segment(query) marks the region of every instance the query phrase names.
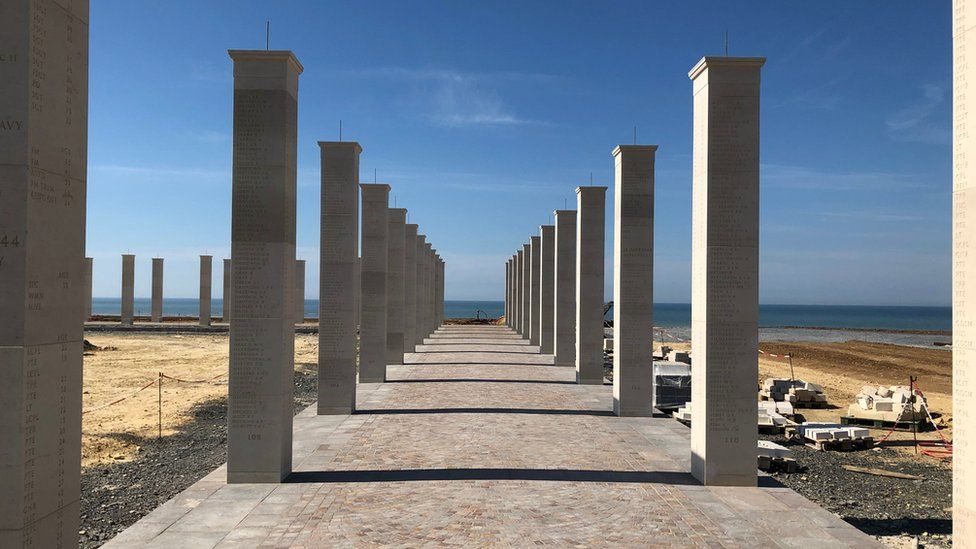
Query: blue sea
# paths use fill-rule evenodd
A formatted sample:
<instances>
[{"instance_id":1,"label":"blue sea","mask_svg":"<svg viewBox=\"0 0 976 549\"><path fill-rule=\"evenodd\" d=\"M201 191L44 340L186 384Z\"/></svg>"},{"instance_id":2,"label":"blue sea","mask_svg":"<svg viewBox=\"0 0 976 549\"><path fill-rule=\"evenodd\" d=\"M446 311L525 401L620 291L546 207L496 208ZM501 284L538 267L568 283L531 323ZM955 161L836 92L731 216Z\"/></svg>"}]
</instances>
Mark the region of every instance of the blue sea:
<instances>
[{"instance_id":1,"label":"blue sea","mask_svg":"<svg viewBox=\"0 0 976 549\"><path fill-rule=\"evenodd\" d=\"M764 328L820 328L882 330L934 330L947 331L951 329L951 307L903 306L778 305L760 305L760 326ZM480 317L497 318L503 314L504 304L500 301L445 301L445 314L446 318L471 318ZM654 307L654 322L656 326L668 328L690 328L691 304L657 303ZM198 311L198 300L194 298L170 298L164 300L164 315L196 317ZM93 314L119 315L121 306L119 298L93 298ZM150 298L135 298L136 315L148 315L150 310ZM307 317L316 317L318 313L318 300L310 299L305 301L305 313ZM213 299L212 310L214 316L222 316L222 299Z\"/></svg>"}]
</instances>

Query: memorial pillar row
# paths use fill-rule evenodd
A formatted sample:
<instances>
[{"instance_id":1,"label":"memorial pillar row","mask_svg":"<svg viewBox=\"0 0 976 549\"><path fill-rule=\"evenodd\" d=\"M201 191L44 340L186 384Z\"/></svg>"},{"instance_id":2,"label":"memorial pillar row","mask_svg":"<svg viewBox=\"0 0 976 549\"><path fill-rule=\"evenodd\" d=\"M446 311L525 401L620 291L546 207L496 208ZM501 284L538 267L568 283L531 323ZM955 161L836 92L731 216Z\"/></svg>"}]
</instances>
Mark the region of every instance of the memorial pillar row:
<instances>
[{"instance_id":1,"label":"memorial pillar row","mask_svg":"<svg viewBox=\"0 0 976 549\"><path fill-rule=\"evenodd\" d=\"M613 150L615 166L614 221L614 306L613 407L615 415L649 417L653 415L652 399L653 387L653 262L654 168L656 146L622 145Z\"/></svg>"},{"instance_id":2,"label":"memorial pillar row","mask_svg":"<svg viewBox=\"0 0 976 549\"><path fill-rule=\"evenodd\" d=\"M359 203L360 198L359 179L361 146L355 142L320 142L320 252L318 362L319 381L317 411L318 415L343 415L353 413L356 404L357 338L358 303Z\"/></svg>"},{"instance_id":3,"label":"memorial pillar row","mask_svg":"<svg viewBox=\"0 0 976 549\"><path fill-rule=\"evenodd\" d=\"M521 310L521 334L524 339L530 339L531 310L530 306L531 300L531 260L532 256L530 244L523 244L521 260L522 260L521 273L522 277L521 284L521 294L519 306Z\"/></svg>"},{"instance_id":4,"label":"memorial pillar row","mask_svg":"<svg viewBox=\"0 0 976 549\"><path fill-rule=\"evenodd\" d=\"M151 322L157 323L162 321L163 308L164 258L152 258L152 265L151 312Z\"/></svg>"},{"instance_id":5,"label":"memorial pillar row","mask_svg":"<svg viewBox=\"0 0 976 549\"><path fill-rule=\"evenodd\" d=\"M529 269L530 282L529 287L529 337L530 345L540 345L540 304L541 240L539 236L530 236L530 247L531 255Z\"/></svg>"},{"instance_id":6,"label":"memorial pillar row","mask_svg":"<svg viewBox=\"0 0 976 549\"><path fill-rule=\"evenodd\" d=\"M970 60L976 60L976 3L971 0L953 0L953 154L952 235L953 257L952 281L953 289L952 314L953 462L952 531L954 544L961 546L976 539L976 413L972 410L976 394L976 253L968 253L976 248L976 139L967 129L976 127L976 111L973 91L968 89L969 79L976 79L976 73ZM968 162L971 154L975 162Z\"/></svg>"},{"instance_id":7,"label":"memorial pillar row","mask_svg":"<svg viewBox=\"0 0 976 549\"><path fill-rule=\"evenodd\" d=\"M424 331L426 324L425 289L425 280L426 270L425 266L426 258L426 236L419 233L416 243L416 309L415 314L416 330L415 337L416 345L423 345L426 335Z\"/></svg>"},{"instance_id":8,"label":"memorial pillar row","mask_svg":"<svg viewBox=\"0 0 976 549\"><path fill-rule=\"evenodd\" d=\"M388 224L389 209L388 204L390 186L385 184L361 184L362 196L362 251L361 284L362 300L361 311L359 383L380 383L386 381L387 297L388 247L389 243Z\"/></svg>"},{"instance_id":9,"label":"memorial pillar row","mask_svg":"<svg viewBox=\"0 0 976 549\"><path fill-rule=\"evenodd\" d=\"M131 254L122 254L122 261L121 301L121 324L126 325L132 325L134 321L134 288L135 266L135 256Z\"/></svg>"},{"instance_id":10,"label":"memorial pillar row","mask_svg":"<svg viewBox=\"0 0 976 549\"><path fill-rule=\"evenodd\" d=\"M554 364L562 366L575 366L576 346L576 230L577 215L575 210L556 210L554 214L555 222L555 248L554 267L555 271L554 316Z\"/></svg>"},{"instance_id":11,"label":"memorial pillar row","mask_svg":"<svg viewBox=\"0 0 976 549\"><path fill-rule=\"evenodd\" d=\"M693 115L692 320L692 348L695 366L692 371L691 473L704 485L753 486L757 485L756 448L758 438L755 421L758 352L759 212L759 142L760 70L765 60L760 58L705 57L688 73L693 85Z\"/></svg>"},{"instance_id":12,"label":"memorial pillar row","mask_svg":"<svg viewBox=\"0 0 976 549\"><path fill-rule=\"evenodd\" d=\"M404 351L405 311L404 299L405 285L404 277L405 261L405 230L406 210L401 208L393 208L389 210L388 223L388 259L387 284L387 351L386 364L403 365Z\"/></svg>"},{"instance_id":13,"label":"memorial pillar row","mask_svg":"<svg viewBox=\"0 0 976 549\"><path fill-rule=\"evenodd\" d=\"M83 324L86 305L85 261L89 18L88 2L0 1L0 241L0 406L0 547L36 548L77 547L79 541Z\"/></svg>"},{"instance_id":14,"label":"memorial pillar row","mask_svg":"<svg viewBox=\"0 0 976 549\"><path fill-rule=\"evenodd\" d=\"M200 255L200 277L199 300L199 325L204 326L211 326L212 310L211 304L212 296L212 256L206 255Z\"/></svg>"},{"instance_id":15,"label":"memorial pillar row","mask_svg":"<svg viewBox=\"0 0 976 549\"><path fill-rule=\"evenodd\" d=\"M417 238L418 224L405 224L404 271L404 320L403 349L405 353L414 353L418 329L416 325L416 299L417 275L416 271L417 259Z\"/></svg>"},{"instance_id":16,"label":"memorial pillar row","mask_svg":"<svg viewBox=\"0 0 976 549\"><path fill-rule=\"evenodd\" d=\"M515 255L515 271L514 276L515 286L513 290L514 295L513 308L515 320L515 324L514 328L518 334L522 334L522 304L521 300L522 296L523 269L522 265L523 261L523 250L518 250Z\"/></svg>"},{"instance_id":17,"label":"memorial pillar row","mask_svg":"<svg viewBox=\"0 0 976 549\"><path fill-rule=\"evenodd\" d=\"M603 361L604 317L604 301L605 207L606 187L577 187L577 241L575 270L576 276L576 365L578 383L602 385L604 380Z\"/></svg>"},{"instance_id":18,"label":"memorial pillar row","mask_svg":"<svg viewBox=\"0 0 976 549\"><path fill-rule=\"evenodd\" d=\"M294 289L295 273L298 80L303 68L291 51L231 50L234 78L231 258L233 267L232 278L228 404L228 434L227 483L278 483L291 473L292 447L294 368Z\"/></svg>"},{"instance_id":19,"label":"memorial pillar row","mask_svg":"<svg viewBox=\"0 0 976 549\"><path fill-rule=\"evenodd\" d=\"M554 354L554 293L555 289L554 278L555 273L554 262L555 227L551 225L545 225L540 228L540 267L539 284L540 288L539 305L539 314L540 354Z\"/></svg>"}]
</instances>

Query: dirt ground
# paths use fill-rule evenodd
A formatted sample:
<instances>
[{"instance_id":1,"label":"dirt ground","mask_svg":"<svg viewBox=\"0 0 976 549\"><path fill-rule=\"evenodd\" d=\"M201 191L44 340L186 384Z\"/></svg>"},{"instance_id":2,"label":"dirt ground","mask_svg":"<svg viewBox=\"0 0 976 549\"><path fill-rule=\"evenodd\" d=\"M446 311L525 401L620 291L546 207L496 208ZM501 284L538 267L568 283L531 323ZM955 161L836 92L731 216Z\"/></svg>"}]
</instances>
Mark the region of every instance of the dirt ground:
<instances>
[{"instance_id":1,"label":"dirt ground","mask_svg":"<svg viewBox=\"0 0 976 549\"><path fill-rule=\"evenodd\" d=\"M162 433L164 437L172 434L182 425L192 420L190 412L194 405L227 394L228 338L227 334L206 334L86 333L87 340L102 350L85 352L83 404L83 430L82 466L133 459L141 450L130 435L136 435L140 438L157 435L159 430L160 393L157 384L160 372L171 377L200 383L185 383L166 378L162 380L161 406ZM313 334L297 334L296 345L296 370L314 370L317 362L317 336ZM111 405L105 405L126 397L124 401Z\"/></svg>"}]
</instances>

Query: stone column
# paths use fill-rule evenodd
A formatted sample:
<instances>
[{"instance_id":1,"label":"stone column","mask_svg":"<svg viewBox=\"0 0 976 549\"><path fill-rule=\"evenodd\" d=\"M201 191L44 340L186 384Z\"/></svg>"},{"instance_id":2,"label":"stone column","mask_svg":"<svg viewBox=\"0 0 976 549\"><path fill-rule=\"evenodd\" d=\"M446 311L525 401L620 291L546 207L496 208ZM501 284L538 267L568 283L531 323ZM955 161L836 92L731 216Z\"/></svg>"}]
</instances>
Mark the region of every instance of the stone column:
<instances>
[{"instance_id":1,"label":"stone column","mask_svg":"<svg viewBox=\"0 0 976 549\"><path fill-rule=\"evenodd\" d=\"M0 2L0 547L74 547L78 545L81 443L81 408L84 299L86 295L85 273L88 71L88 3L15 0Z\"/></svg>"},{"instance_id":2,"label":"stone column","mask_svg":"<svg viewBox=\"0 0 976 549\"><path fill-rule=\"evenodd\" d=\"M691 464L692 474L705 485L755 486L757 481L756 457L757 435L755 420L758 352L759 145L759 99L761 58L704 57L688 74L693 82L694 112L692 256L692 338L693 342Z\"/></svg>"},{"instance_id":3,"label":"stone column","mask_svg":"<svg viewBox=\"0 0 976 549\"><path fill-rule=\"evenodd\" d=\"M969 80L976 77L976 71L968 61L976 57L976 3L971 0L953 0L953 112L954 124L953 147L953 303L952 349L953 371L953 495L952 530L954 543L962 545L976 539L976 414L972 410L976 380L976 275L976 253L968 253L976 247L976 162L969 163L970 154L976 160L976 139L970 137L968 127L976 128L976 110L972 90L968 89ZM974 211L974 222L969 222L970 210Z\"/></svg>"},{"instance_id":4,"label":"stone column","mask_svg":"<svg viewBox=\"0 0 976 549\"><path fill-rule=\"evenodd\" d=\"M555 248L554 339L554 363L559 366L574 366L576 354L576 230L577 215L575 210L556 210L554 214L555 222Z\"/></svg>"},{"instance_id":5,"label":"stone column","mask_svg":"<svg viewBox=\"0 0 976 549\"><path fill-rule=\"evenodd\" d=\"M206 255L200 255L200 278L199 301L199 317L198 321L200 326L210 326L212 318L212 256Z\"/></svg>"},{"instance_id":6,"label":"stone column","mask_svg":"<svg viewBox=\"0 0 976 549\"><path fill-rule=\"evenodd\" d=\"M515 324L514 328L520 335L522 332L522 297L523 275L523 268L524 254L522 250L518 250L515 255L516 260L515 265L514 282L515 280L513 309L515 318Z\"/></svg>"},{"instance_id":7,"label":"stone column","mask_svg":"<svg viewBox=\"0 0 976 549\"><path fill-rule=\"evenodd\" d=\"M132 325L134 321L134 287L135 265L135 256L131 254L122 254L122 274L121 297L121 323L124 325Z\"/></svg>"},{"instance_id":8,"label":"stone column","mask_svg":"<svg viewBox=\"0 0 976 549\"><path fill-rule=\"evenodd\" d=\"M163 288L164 258L152 258L152 277L151 310L151 322L157 323L162 321L163 307Z\"/></svg>"},{"instance_id":9,"label":"stone column","mask_svg":"<svg viewBox=\"0 0 976 549\"><path fill-rule=\"evenodd\" d=\"M415 337L416 345L423 345L425 337L424 328L426 325L425 286L426 236L419 233L416 243L416 295L415 326L416 326Z\"/></svg>"},{"instance_id":10,"label":"stone column","mask_svg":"<svg viewBox=\"0 0 976 549\"><path fill-rule=\"evenodd\" d=\"M357 255L355 266L355 278L354 283L355 287L354 294L354 321L357 337L357 349L358 345L361 317L362 293L361 275L362 271L362 257ZM357 230L357 248L358 246L359 234ZM358 363L358 353L357 355L357 365Z\"/></svg>"},{"instance_id":11,"label":"stone column","mask_svg":"<svg viewBox=\"0 0 976 549\"><path fill-rule=\"evenodd\" d=\"M361 311L359 383L377 383L386 381L387 297L388 248L388 201L390 186L385 184L361 184L362 198L362 261L361 284L362 300Z\"/></svg>"},{"instance_id":12,"label":"stone column","mask_svg":"<svg viewBox=\"0 0 976 549\"><path fill-rule=\"evenodd\" d=\"M425 318L426 322L425 327L425 335L430 335L433 331L432 327L435 321L434 316L433 291L434 281L433 261L434 251L430 242L426 242L425 279L425 308L426 306Z\"/></svg>"},{"instance_id":13,"label":"stone column","mask_svg":"<svg viewBox=\"0 0 976 549\"><path fill-rule=\"evenodd\" d=\"M511 313L511 285L512 263L510 259L505 262L505 276L504 299L504 313L506 320L506 326L511 327L512 318Z\"/></svg>"},{"instance_id":14,"label":"stone column","mask_svg":"<svg viewBox=\"0 0 976 549\"><path fill-rule=\"evenodd\" d=\"M540 283L539 313L540 352L544 354L554 354L554 294L555 290L554 277L555 273L554 264L555 227L551 225L543 225L540 231Z\"/></svg>"},{"instance_id":15,"label":"stone column","mask_svg":"<svg viewBox=\"0 0 976 549\"><path fill-rule=\"evenodd\" d=\"M85 290L84 303L84 321L90 320L92 313L92 303L93 267L93 258L87 257L84 260L84 286Z\"/></svg>"},{"instance_id":16,"label":"stone column","mask_svg":"<svg viewBox=\"0 0 976 549\"><path fill-rule=\"evenodd\" d=\"M445 262L438 256L436 265L437 271L436 301L437 319L435 329L443 325L445 319L444 286Z\"/></svg>"},{"instance_id":17,"label":"stone column","mask_svg":"<svg viewBox=\"0 0 976 549\"><path fill-rule=\"evenodd\" d=\"M230 342L227 481L231 483L280 482L292 471L292 444L294 368L294 283L296 220L296 159L298 80L303 68L291 51L255 51L233 50L229 53L234 62L233 158L232 193L232 254L233 272L232 293L233 321L230 325Z\"/></svg>"},{"instance_id":18,"label":"stone column","mask_svg":"<svg viewBox=\"0 0 976 549\"><path fill-rule=\"evenodd\" d=\"M387 351L386 364L403 364L404 352L405 312L404 296L405 288L404 272L405 264L405 230L406 210L399 208L390 208L388 218L388 266L386 283L387 287L387 330L386 345Z\"/></svg>"},{"instance_id":19,"label":"stone column","mask_svg":"<svg viewBox=\"0 0 976 549\"><path fill-rule=\"evenodd\" d=\"M303 324L305 316L304 312L305 306L305 274L306 260L296 260L295 269L295 323Z\"/></svg>"},{"instance_id":20,"label":"stone column","mask_svg":"<svg viewBox=\"0 0 976 549\"><path fill-rule=\"evenodd\" d=\"M232 259L223 259L223 277L222 300L222 309L221 316L224 323L230 323L231 309L232 267Z\"/></svg>"},{"instance_id":21,"label":"stone column","mask_svg":"<svg viewBox=\"0 0 976 549\"><path fill-rule=\"evenodd\" d=\"M602 385L604 378L603 364L604 306L605 205L606 187L577 187L577 203L578 209L576 260L576 366L578 383Z\"/></svg>"},{"instance_id":22,"label":"stone column","mask_svg":"<svg viewBox=\"0 0 976 549\"><path fill-rule=\"evenodd\" d=\"M418 226L414 224L405 224L404 273L404 353L411 353L415 352L416 339L418 330L415 322L417 298L416 294L417 280L416 266L417 262L417 234Z\"/></svg>"},{"instance_id":23,"label":"stone column","mask_svg":"<svg viewBox=\"0 0 976 549\"><path fill-rule=\"evenodd\" d=\"M359 171L361 147L357 142L319 142L321 174L320 252L318 362L319 379L317 413L321 415L343 415L353 413L356 403L357 331L357 313L359 225Z\"/></svg>"},{"instance_id":24,"label":"stone column","mask_svg":"<svg viewBox=\"0 0 976 549\"><path fill-rule=\"evenodd\" d=\"M616 416L652 417L653 368L652 364L653 336L653 264L654 166L656 146L620 145L612 152L615 162L614 228L614 317L613 402Z\"/></svg>"},{"instance_id":25,"label":"stone column","mask_svg":"<svg viewBox=\"0 0 976 549\"><path fill-rule=\"evenodd\" d=\"M522 248L522 266L521 273L522 277L521 284L521 333L524 339L530 339L531 311L530 307L531 301L531 258L532 256L530 244L524 244Z\"/></svg>"},{"instance_id":26,"label":"stone column","mask_svg":"<svg viewBox=\"0 0 976 549\"><path fill-rule=\"evenodd\" d=\"M528 309L529 313L529 340L531 345L540 345L540 294L541 290L540 283L541 279L540 275L541 271L541 240L539 236L530 236L530 249L531 253L529 267L530 282L528 286L529 290L529 305Z\"/></svg>"}]
</instances>

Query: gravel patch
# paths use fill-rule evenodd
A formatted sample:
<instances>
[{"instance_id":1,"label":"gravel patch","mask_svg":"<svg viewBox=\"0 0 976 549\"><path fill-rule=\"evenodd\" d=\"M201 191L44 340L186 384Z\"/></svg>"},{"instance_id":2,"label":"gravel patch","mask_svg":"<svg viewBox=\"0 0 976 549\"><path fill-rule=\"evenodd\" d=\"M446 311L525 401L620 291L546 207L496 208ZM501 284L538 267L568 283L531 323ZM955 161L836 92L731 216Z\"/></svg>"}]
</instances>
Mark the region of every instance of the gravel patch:
<instances>
[{"instance_id":1,"label":"gravel patch","mask_svg":"<svg viewBox=\"0 0 976 549\"><path fill-rule=\"evenodd\" d=\"M125 433L117 435L139 446L141 451L138 459L83 468L81 474L81 525L79 533L79 545L84 549L99 547L117 534L208 474L226 461L227 423L227 398L223 397L198 404L191 411L193 419L178 432L159 441L152 437L144 438ZM317 379L315 373L295 372L295 414L312 404L317 399Z\"/></svg>"},{"instance_id":2,"label":"gravel patch","mask_svg":"<svg viewBox=\"0 0 976 549\"><path fill-rule=\"evenodd\" d=\"M902 453L890 448L848 452L820 451L808 447L797 441L787 441L781 436L760 435L761 439L772 440L790 448L801 469L796 473L772 473L778 481L835 514L864 532L881 538L887 543L897 544L900 537L918 537L923 547L951 547L952 472L950 467L931 458ZM907 480L848 471L842 468L844 464L899 472L922 477L924 480Z\"/></svg>"}]
</instances>

